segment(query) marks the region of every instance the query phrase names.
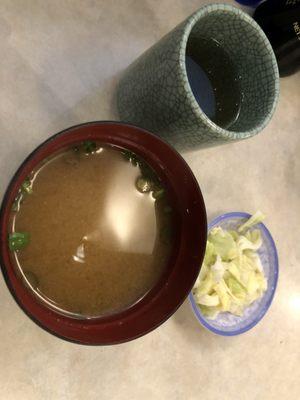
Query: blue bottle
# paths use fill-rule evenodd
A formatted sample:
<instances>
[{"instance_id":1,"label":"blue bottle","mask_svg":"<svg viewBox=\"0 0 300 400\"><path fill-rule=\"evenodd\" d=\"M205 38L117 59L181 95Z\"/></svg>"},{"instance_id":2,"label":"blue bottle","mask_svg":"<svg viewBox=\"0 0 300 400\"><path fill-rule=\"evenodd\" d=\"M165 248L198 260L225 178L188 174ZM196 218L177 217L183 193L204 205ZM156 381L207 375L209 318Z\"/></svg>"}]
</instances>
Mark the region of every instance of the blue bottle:
<instances>
[{"instance_id":1,"label":"blue bottle","mask_svg":"<svg viewBox=\"0 0 300 400\"><path fill-rule=\"evenodd\" d=\"M236 0L238 3L249 6L253 6L254 7L258 5L259 2L260 4L261 0Z\"/></svg>"}]
</instances>

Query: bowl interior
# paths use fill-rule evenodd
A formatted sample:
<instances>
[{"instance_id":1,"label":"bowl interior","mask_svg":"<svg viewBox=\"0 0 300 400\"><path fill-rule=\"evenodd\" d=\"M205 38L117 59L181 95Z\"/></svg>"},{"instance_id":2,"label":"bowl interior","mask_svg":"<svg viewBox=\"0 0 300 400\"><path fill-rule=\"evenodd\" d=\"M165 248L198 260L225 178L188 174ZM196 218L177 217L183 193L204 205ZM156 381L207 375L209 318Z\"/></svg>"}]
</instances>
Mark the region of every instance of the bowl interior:
<instances>
[{"instance_id":1,"label":"bowl interior","mask_svg":"<svg viewBox=\"0 0 300 400\"><path fill-rule=\"evenodd\" d=\"M45 329L54 334L65 339L86 344L110 344L123 342L140 336L152 330L168 318L179 306L188 294L198 274L205 250L207 224L204 202L198 185L191 171L180 155L168 145L155 136L139 128L126 124L111 122L96 122L76 126L61 132L52 137L32 152L20 167L13 178L5 194L1 209L0 222L0 261L3 274L10 291L21 308L36 322ZM26 177L42 160L61 149L87 139L101 142L105 144L121 147L132 151L141 157L152 166L165 185L176 208L175 222L177 226L176 241L166 272L154 288L141 300L131 307L119 313L98 318L88 319L76 319L66 315L59 314L37 300L21 281L16 273L9 251L7 237L9 222L10 210L19 188ZM197 224L193 224L193 220L197 220Z\"/></svg>"},{"instance_id":2,"label":"bowl interior","mask_svg":"<svg viewBox=\"0 0 300 400\"><path fill-rule=\"evenodd\" d=\"M252 229L260 229L262 237L262 246L258 251L263 267L268 284L267 290L262 297L246 308L244 313L241 317L228 313L220 313L215 320L203 316L194 299L191 292L189 297L194 313L202 325L215 333L228 336L240 334L250 329L258 323L267 311L272 301L276 288L278 277L278 260L277 253L274 241L270 233L264 224L260 223ZM217 218L209 225L209 230L216 226L220 226L225 229L236 229L246 219L250 217L250 214L237 212L222 215Z\"/></svg>"}]
</instances>

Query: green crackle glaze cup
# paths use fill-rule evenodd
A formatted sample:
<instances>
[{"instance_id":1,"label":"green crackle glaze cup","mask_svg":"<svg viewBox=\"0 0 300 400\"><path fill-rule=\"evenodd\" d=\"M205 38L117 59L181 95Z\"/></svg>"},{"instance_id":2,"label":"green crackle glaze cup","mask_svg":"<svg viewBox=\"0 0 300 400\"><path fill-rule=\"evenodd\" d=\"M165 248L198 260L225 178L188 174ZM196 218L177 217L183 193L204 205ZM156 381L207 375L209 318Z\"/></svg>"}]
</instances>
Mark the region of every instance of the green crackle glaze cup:
<instances>
[{"instance_id":1,"label":"green crackle glaze cup","mask_svg":"<svg viewBox=\"0 0 300 400\"><path fill-rule=\"evenodd\" d=\"M253 19L239 9L228 5L215 4L204 6L193 14L138 58L133 64L128 67L120 81L117 91L117 104L121 120L143 127L157 134L181 151L236 141L248 138L260 132L271 119L277 103L279 92L279 78L276 60L269 42L262 30ZM187 74L186 65L186 47L190 40L196 41L204 39L217 41L228 55L238 77L242 98L239 115L235 121L225 129L215 123L203 112L193 94ZM206 96L205 90L201 95Z\"/></svg>"}]
</instances>

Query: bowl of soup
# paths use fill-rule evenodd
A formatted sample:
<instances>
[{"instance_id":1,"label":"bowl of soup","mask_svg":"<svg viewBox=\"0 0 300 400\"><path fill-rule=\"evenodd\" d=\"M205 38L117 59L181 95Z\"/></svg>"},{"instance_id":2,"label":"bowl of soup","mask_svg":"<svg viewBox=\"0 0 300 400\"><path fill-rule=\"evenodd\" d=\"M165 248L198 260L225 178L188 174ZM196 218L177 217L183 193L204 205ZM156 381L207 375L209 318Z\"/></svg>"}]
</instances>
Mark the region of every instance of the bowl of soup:
<instances>
[{"instance_id":1,"label":"bowl of soup","mask_svg":"<svg viewBox=\"0 0 300 400\"><path fill-rule=\"evenodd\" d=\"M10 291L18 304L30 318L47 331L59 337L78 343L99 345L121 343L138 337L151 331L171 316L188 295L198 275L205 251L207 227L205 206L199 186L192 172L181 156L171 147L156 136L136 126L114 122L92 122L69 128L49 138L30 154L15 173L7 189L1 206L0 225L0 259L3 275Z\"/></svg>"}]
</instances>

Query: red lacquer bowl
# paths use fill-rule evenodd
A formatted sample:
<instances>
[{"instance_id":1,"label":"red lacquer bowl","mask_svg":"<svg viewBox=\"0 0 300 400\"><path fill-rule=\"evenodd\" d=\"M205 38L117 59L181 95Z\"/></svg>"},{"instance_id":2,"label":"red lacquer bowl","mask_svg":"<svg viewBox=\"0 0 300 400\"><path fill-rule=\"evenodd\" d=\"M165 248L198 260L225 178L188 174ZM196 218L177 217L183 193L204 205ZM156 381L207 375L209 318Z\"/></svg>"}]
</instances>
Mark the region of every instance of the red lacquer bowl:
<instances>
[{"instance_id":1,"label":"red lacquer bowl","mask_svg":"<svg viewBox=\"0 0 300 400\"><path fill-rule=\"evenodd\" d=\"M198 275L205 251L207 231L207 224L205 206L199 186L192 172L181 156L172 148L156 136L140 128L126 124L114 122L92 122L73 127L56 134L33 151L20 167L11 181L5 194L1 208L0 221L0 261L4 278L11 293L19 305L28 316L40 326L49 332L61 338L78 343L98 345L115 344L131 340L147 333L154 329L172 315L188 295ZM166 271L156 286L140 301L133 306L119 313L99 318L87 319L77 319L60 314L38 300L25 286L15 271L8 246L8 232L10 209L20 186L29 173L45 158L60 149L87 139L125 148L130 150L142 157L154 168L162 180L168 191L175 210L174 216L176 228L175 243Z\"/></svg>"}]
</instances>

